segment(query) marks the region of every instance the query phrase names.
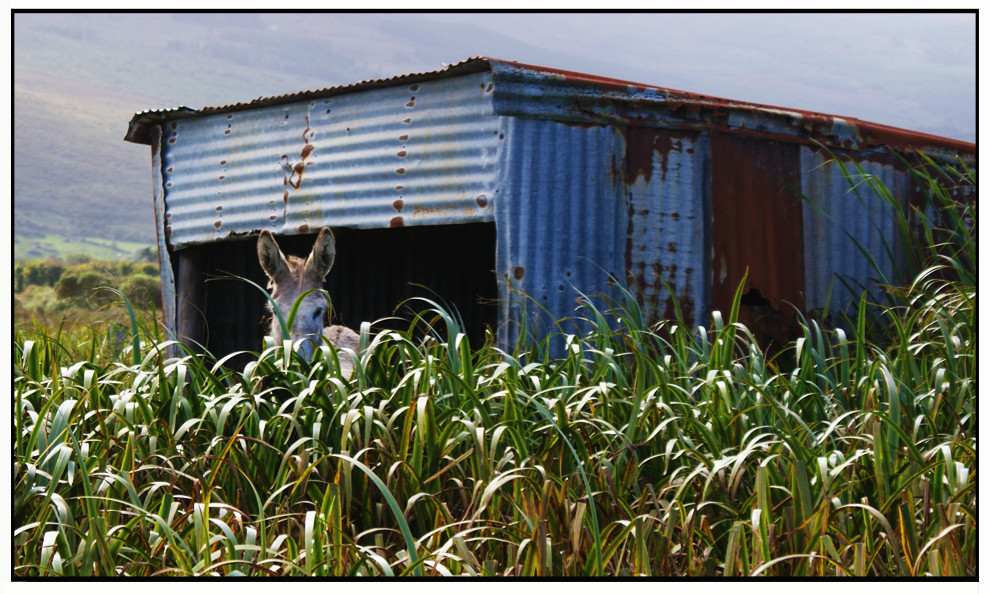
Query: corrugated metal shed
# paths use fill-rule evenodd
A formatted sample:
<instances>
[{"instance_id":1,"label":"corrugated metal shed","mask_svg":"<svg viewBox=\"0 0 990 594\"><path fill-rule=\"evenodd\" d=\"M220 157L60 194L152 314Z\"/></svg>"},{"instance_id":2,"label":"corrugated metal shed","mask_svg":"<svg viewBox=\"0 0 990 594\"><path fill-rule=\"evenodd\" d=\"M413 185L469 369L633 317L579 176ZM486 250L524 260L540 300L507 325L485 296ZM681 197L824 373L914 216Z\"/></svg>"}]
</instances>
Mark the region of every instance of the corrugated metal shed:
<instances>
[{"instance_id":1,"label":"corrugated metal shed","mask_svg":"<svg viewBox=\"0 0 990 594\"><path fill-rule=\"evenodd\" d=\"M140 113L132 119L125 139L151 145L166 301L165 322L176 330L184 292L181 269L197 268L214 242L249 237L264 228L285 236L313 233L323 226L358 229L413 228L401 240L478 255L458 265L494 268L500 306L491 320L504 347L513 344L524 315L537 325L574 314L578 293L614 295L613 277L638 292L656 318L671 316L675 301L693 323L706 323L712 308L726 308L745 273L755 322L790 311L821 308L831 289L831 309L846 307L852 297L836 280L838 274L863 285L876 282L876 271L859 250L883 253L894 219L879 201L855 198L822 147L855 161L899 192L909 186L909 174L894 154L922 153L939 161L974 161L975 145L847 118L754 104L488 58L474 58L436 72L414 74L200 110L182 108ZM386 301L395 291L371 275L353 281L348 294L374 293ZM451 225L494 225L494 246L483 232L454 236L442 232ZM896 248L881 269L892 280L900 273ZM436 271L424 283L455 284L457 276ZM355 234L354 246L366 250L374 248ZM208 263L204 273L232 262ZM532 307L510 285L532 298ZM471 274L482 285L484 274ZM201 297L187 288L193 302Z\"/></svg>"}]
</instances>

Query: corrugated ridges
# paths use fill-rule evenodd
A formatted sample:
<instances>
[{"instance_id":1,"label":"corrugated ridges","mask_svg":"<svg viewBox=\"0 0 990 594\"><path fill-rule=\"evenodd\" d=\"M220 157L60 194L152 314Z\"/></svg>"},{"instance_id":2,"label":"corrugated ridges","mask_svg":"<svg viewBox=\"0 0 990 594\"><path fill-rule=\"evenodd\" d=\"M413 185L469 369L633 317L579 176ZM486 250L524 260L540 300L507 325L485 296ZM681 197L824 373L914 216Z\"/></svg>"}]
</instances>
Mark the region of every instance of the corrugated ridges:
<instances>
[{"instance_id":1,"label":"corrugated ridges","mask_svg":"<svg viewBox=\"0 0 990 594\"><path fill-rule=\"evenodd\" d=\"M646 313L656 319L674 319L674 304L665 283L674 289L674 296L688 324L693 324L705 320L708 312L709 252L707 227L708 159L708 137L702 134L655 129L628 131L626 145L628 222L626 263L631 277L631 289L642 292L643 303L651 308ZM646 171L631 170L629 164L648 161Z\"/></svg>"},{"instance_id":2,"label":"corrugated ridges","mask_svg":"<svg viewBox=\"0 0 990 594\"><path fill-rule=\"evenodd\" d=\"M873 194L855 166L848 162L846 166L853 179L848 179L830 155L804 147L801 152L801 191L808 200L803 207L805 284L807 309L824 308L831 289L830 311L844 311L855 304L856 297L840 280L840 276L855 289L861 284L866 288L876 289L878 282L895 283L903 281L902 256L895 225L895 214L890 204ZM906 201L910 174L892 165L865 160L858 162L865 174L877 177L896 196L903 198L902 209L906 209Z\"/></svg>"},{"instance_id":3,"label":"corrugated ridges","mask_svg":"<svg viewBox=\"0 0 990 594\"><path fill-rule=\"evenodd\" d=\"M578 289L592 296L597 293L611 294L610 275L624 281L622 246L625 242L626 220L615 177L606 174L622 139L613 129L605 127L578 127L549 121L505 118L506 136L511 141L502 154L499 203L496 213L498 233L497 271L530 299L502 288L500 321L510 323L499 328L500 345L515 344L521 322L539 336L545 335L549 321L574 316L577 311Z\"/></svg>"},{"instance_id":4,"label":"corrugated ridges","mask_svg":"<svg viewBox=\"0 0 990 594\"><path fill-rule=\"evenodd\" d=\"M174 248L267 229L277 233L303 233L320 226L380 227L493 220L495 166L500 139L497 118L492 116L490 74L480 73L458 81L441 80L288 104L169 123L163 143L166 193L166 232Z\"/></svg>"}]
</instances>

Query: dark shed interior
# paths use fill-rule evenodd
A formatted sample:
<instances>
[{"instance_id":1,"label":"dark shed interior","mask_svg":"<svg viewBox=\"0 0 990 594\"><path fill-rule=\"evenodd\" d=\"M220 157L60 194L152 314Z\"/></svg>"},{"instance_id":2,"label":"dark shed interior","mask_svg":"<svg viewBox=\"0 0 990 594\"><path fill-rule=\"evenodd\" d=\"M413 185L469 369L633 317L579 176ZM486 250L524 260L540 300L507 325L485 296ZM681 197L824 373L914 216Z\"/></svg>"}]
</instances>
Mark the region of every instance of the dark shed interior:
<instances>
[{"instance_id":1,"label":"dark shed interior","mask_svg":"<svg viewBox=\"0 0 990 594\"><path fill-rule=\"evenodd\" d=\"M358 331L362 322L378 322L373 328L407 329L413 312L425 310L429 305L419 301L404 303L412 297L426 297L459 314L472 344L483 342L486 328L494 329L497 318L497 281L495 275L495 223L466 224L369 229L335 228L337 259L324 284L333 304L333 323L346 325ZM269 328L265 294L234 276L248 279L265 288L268 281L258 262L256 248L257 236L194 246L173 252L172 263L179 293L177 301L177 332L184 342L201 345L218 358L239 351L259 352ZM306 257L317 237L313 234L275 237L284 253ZM232 367L241 368L250 358L244 355L230 361ZM396 315L401 320L381 320ZM244 325L243 320L255 320Z\"/></svg>"}]
</instances>

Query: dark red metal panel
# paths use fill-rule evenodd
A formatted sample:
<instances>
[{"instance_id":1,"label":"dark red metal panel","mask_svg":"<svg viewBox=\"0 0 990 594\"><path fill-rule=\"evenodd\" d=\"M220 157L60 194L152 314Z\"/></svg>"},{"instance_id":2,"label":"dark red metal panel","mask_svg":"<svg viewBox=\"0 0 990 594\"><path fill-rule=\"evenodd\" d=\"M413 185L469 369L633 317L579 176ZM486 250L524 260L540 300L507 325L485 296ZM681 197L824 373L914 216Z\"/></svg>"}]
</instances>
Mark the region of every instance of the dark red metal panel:
<instances>
[{"instance_id":1,"label":"dark red metal panel","mask_svg":"<svg viewBox=\"0 0 990 594\"><path fill-rule=\"evenodd\" d=\"M804 279L801 199L797 192L800 185L799 147L794 144L727 134L713 134L711 140L712 284L712 307L728 315L736 289L748 269L745 305L741 318L751 315L754 327L767 326L766 335L780 334L787 331L776 327L789 325L795 308L804 311Z\"/></svg>"}]
</instances>

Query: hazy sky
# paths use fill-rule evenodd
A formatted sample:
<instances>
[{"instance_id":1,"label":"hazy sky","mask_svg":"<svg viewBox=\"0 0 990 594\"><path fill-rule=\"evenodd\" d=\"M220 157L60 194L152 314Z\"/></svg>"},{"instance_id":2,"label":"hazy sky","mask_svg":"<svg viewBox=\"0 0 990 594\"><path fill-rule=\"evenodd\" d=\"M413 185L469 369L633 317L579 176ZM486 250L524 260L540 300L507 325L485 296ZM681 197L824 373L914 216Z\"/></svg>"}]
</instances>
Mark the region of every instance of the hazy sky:
<instances>
[{"instance_id":1,"label":"hazy sky","mask_svg":"<svg viewBox=\"0 0 990 594\"><path fill-rule=\"evenodd\" d=\"M353 13L222 15L190 15L184 22L154 14L143 14L124 27L137 31L166 26L182 39L190 22L210 22L209 36L203 36L201 28L191 29L208 51L211 37L230 39L245 32L236 26L238 20L266 23L266 35L249 39L245 53L286 54L286 63L315 58L292 33L303 24L311 32L317 27L323 59L309 65L308 89L438 69L443 64L481 55L616 78L714 96L851 117L971 141L976 135L976 15L971 13L587 13ZM140 106L136 111L185 104L193 107L230 104L264 95L297 92L305 88L252 88L250 96L237 95L217 84L210 96L169 96L169 82L163 75L160 89L149 88L146 80L129 87L134 93L161 98L161 104ZM104 16L76 15L97 24L92 28L109 37L128 34L120 29L120 17ZM160 56L163 63L190 58L174 52ZM124 77L157 65L146 63L119 74Z\"/></svg>"},{"instance_id":2,"label":"hazy sky","mask_svg":"<svg viewBox=\"0 0 990 594\"><path fill-rule=\"evenodd\" d=\"M722 97L829 113L974 140L976 104L976 17L972 14L865 14L767 14L763 13L619 14L490 15L458 14L432 17L455 28L463 24L480 25L504 34L504 43L479 48L479 52L554 67L576 70Z\"/></svg>"}]
</instances>

